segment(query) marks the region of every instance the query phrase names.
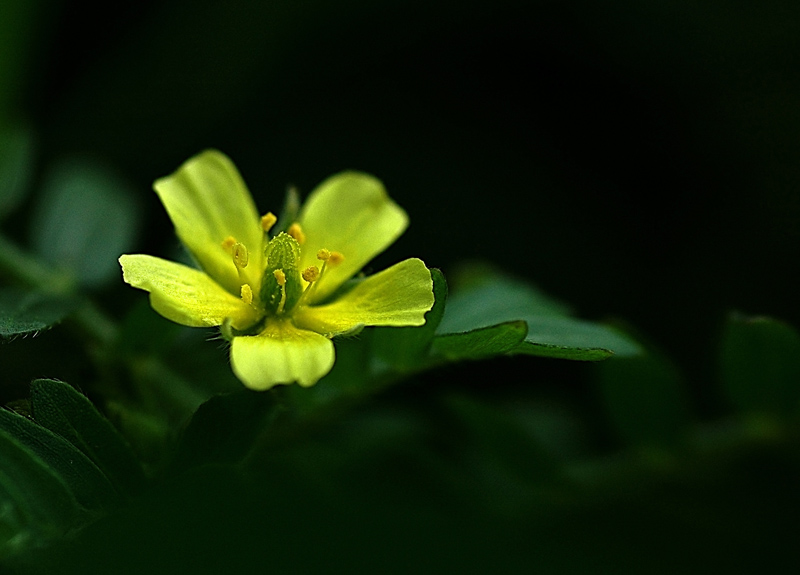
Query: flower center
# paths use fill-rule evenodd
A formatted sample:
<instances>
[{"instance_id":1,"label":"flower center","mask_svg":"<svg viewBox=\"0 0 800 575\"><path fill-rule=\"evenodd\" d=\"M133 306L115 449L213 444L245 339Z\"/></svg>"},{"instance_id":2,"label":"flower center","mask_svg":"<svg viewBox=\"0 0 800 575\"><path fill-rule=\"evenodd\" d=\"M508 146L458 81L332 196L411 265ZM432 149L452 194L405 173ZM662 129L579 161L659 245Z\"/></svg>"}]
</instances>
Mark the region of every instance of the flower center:
<instances>
[{"instance_id":1,"label":"flower center","mask_svg":"<svg viewBox=\"0 0 800 575\"><path fill-rule=\"evenodd\" d=\"M270 239L268 233L277 219L271 212L261 218L261 226L265 233L265 242L264 253L266 262L263 270L256 270L249 266L250 258L246 246L230 236L222 242L222 247L229 253L238 272L241 285L240 295L244 303L263 310L268 315L280 315L288 313L304 300L312 296L320 280L328 268L339 264L345 258L341 253L321 248L316 255L322 266L310 266L302 270L299 269L302 245L306 238L299 224L293 223L287 230ZM252 286L260 284L253 281L255 273L261 275L259 294L254 293Z\"/></svg>"}]
</instances>

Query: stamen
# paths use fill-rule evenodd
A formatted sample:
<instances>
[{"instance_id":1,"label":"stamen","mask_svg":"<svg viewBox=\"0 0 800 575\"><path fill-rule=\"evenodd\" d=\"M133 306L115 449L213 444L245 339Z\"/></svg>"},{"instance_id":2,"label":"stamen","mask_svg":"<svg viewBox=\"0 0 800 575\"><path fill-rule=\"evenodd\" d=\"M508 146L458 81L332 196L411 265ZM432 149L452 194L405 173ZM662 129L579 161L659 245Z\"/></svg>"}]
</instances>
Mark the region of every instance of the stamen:
<instances>
[{"instance_id":1,"label":"stamen","mask_svg":"<svg viewBox=\"0 0 800 575\"><path fill-rule=\"evenodd\" d=\"M298 223L293 223L288 227L287 234L294 238L301 246L305 241L306 237L301 227Z\"/></svg>"},{"instance_id":2,"label":"stamen","mask_svg":"<svg viewBox=\"0 0 800 575\"><path fill-rule=\"evenodd\" d=\"M246 283L241 286L241 297L245 304L249 305L252 304L253 298L253 294L251 286Z\"/></svg>"},{"instance_id":3,"label":"stamen","mask_svg":"<svg viewBox=\"0 0 800 575\"><path fill-rule=\"evenodd\" d=\"M229 236L221 242L222 248L229 253L231 253L232 247L238 242L233 236Z\"/></svg>"},{"instance_id":4,"label":"stamen","mask_svg":"<svg viewBox=\"0 0 800 575\"><path fill-rule=\"evenodd\" d=\"M241 243L236 242L232 248L232 255L233 261L237 268L241 270L247 267L249 259L248 251L245 245Z\"/></svg>"},{"instance_id":5,"label":"stamen","mask_svg":"<svg viewBox=\"0 0 800 575\"><path fill-rule=\"evenodd\" d=\"M344 259L344 255L339 252L335 251L330 253L330 257L328 261L329 265L337 265L341 263Z\"/></svg>"},{"instance_id":6,"label":"stamen","mask_svg":"<svg viewBox=\"0 0 800 575\"><path fill-rule=\"evenodd\" d=\"M320 269L316 266L310 266L303 271L301 275L304 280L311 283L317 280L320 276Z\"/></svg>"},{"instance_id":7,"label":"stamen","mask_svg":"<svg viewBox=\"0 0 800 575\"><path fill-rule=\"evenodd\" d=\"M261 226L264 232L269 232L272 227L274 226L277 221L277 217L271 212L269 212L263 216L262 215L261 222Z\"/></svg>"},{"instance_id":8,"label":"stamen","mask_svg":"<svg viewBox=\"0 0 800 575\"><path fill-rule=\"evenodd\" d=\"M327 261L330 257L331 256L331 252L324 248L318 251L316 256L319 260L323 261Z\"/></svg>"}]
</instances>

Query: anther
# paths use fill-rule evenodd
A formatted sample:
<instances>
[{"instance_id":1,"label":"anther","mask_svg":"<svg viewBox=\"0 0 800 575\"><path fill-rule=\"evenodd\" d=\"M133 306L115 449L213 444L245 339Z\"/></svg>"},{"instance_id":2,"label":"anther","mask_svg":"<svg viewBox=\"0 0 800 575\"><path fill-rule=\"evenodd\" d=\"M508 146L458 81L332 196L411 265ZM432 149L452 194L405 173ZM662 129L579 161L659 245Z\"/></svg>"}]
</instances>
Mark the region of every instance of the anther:
<instances>
[{"instance_id":1,"label":"anther","mask_svg":"<svg viewBox=\"0 0 800 575\"><path fill-rule=\"evenodd\" d=\"M311 283L319 279L320 275L320 269L316 266L310 266L303 271L301 275L303 279L307 282Z\"/></svg>"},{"instance_id":2,"label":"anther","mask_svg":"<svg viewBox=\"0 0 800 575\"><path fill-rule=\"evenodd\" d=\"M222 248L230 254L232 249L237 242L237 240L233 236L229 236L221 242Z\"/></svg>"},{"instance_id":3,"label":"anther","mask_svg":"<svg viewBox=\"0 0 800 575\"><path fill-rule=\"evenodd\" d=\"M327 261L331 256L331 252L324 248L318 251L316 255L317 259L318 259L322 261Z\"/></svg>"},{"instance_id":4,"label":"anther","mask_svg":"<svg viewBox=\"0 0 800 575\"><path fill-rule=\"evenodd\" d=\"M261 226L264 232L269 232L272 227L274 226L277 221L277 217L271 212L269 212L263 216L262 215L261 222Z\"/></svg>"},{"instance_id":5,"label":"anther","mask_svg":"<svg viewBox=\"0 0 800 575\"><path fill-rule=\"evenodd\" d=\"M330 257L327 262L331 265L337 265L344 261L344 255L339 252L334 251L330 253Z\"/></svg>"},{"instance_id":6,"label":"anther","mask_svg":"<svg viewBox=\"0 0 800 575\"><path fill-rule=\"evenodd\" d=\"M232 257L234 263L238 269L244 269L248 264L249 258L248 251L245 245L237 242L233 245L232 250Z\"/></svg>"},{"instance_id":7,"label":"anther","mask_svg":"<svg viewBox=\"0 0 800 575\"><path fill-rule=\"evenodd\" d=\"M248 305L252 304L253 298L253 294L251 286L246 283L241 286L241 298L244 302L244 303Z\"/></svg>"},{"instance_id":8,"label":"anther","mask_svg":"<svg viewBox=\"0 0 800 575\"><path fill-rule=\"evenodd\" d=\"M301 227L298 223L294 223L289 226L287 232L289 236L293 237L301 246L305 241L306 237Z\"/></svg>"}]
</instances>

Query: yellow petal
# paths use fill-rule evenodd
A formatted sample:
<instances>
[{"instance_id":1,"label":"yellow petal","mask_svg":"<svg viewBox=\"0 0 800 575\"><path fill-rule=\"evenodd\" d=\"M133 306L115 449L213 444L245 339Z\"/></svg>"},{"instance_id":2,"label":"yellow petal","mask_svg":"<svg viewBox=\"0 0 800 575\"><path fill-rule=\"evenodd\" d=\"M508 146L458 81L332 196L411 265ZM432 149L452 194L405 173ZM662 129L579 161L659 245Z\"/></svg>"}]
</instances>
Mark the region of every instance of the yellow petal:
<instances>
[{"instance_id":1,"label":"yellow petal","mask_svg":"<svg viewBox=\"0 0 800 575\"><path fill-rule=\"evenodd\" d=\"M333 366L335 358L333 343L326 337L309 331L298 329L286 320L268 321L264 331L260 335L236 337L232 340L231 361L234 373L248 387L255 390L266 390L276 385L296 382L303 386L311 386L329 372Z\"/></svg>"},{"instance_id":2,"label":"yellow petal","mask_svg":"<svg viewBox=\"0 0 800 575\"><path fill-rule=\"evenodd\" d=\"M367 174L355 172L344 172L327 179L312 192L305 203L299 217L299 222L305 234L300 269L320 264L316 259L317 252L323 248L343 254L345 259L336 266L329 266L315 290L312 301L321 301L345 281L354 275L375 256L384 250L399 237L408 225L408 218L404 210L390 199L380 181Z\"/></svg>"},{"instance_id":3,"label":"yellow petal","mask_svg":"<svg viewBox=\"0 0 800 575\"><path fill-rule=\"evenodd\" d=\"M432 308L434 302L431 274L423 262L412 257L363 280L350 291L330 304L319 306L301 306L293 312L293 320L297 326L330 336L349 331L359 326L410 326L423 325L425 321L424 314Z\"/></svg>"},{"instance_id":4,"label":"yellow petal","mask_svg":"<svg viewBox=\"0 0 800 575\"><path fill-rule=\"evenodd\" d=\"M184 265L147 255L124 255L118 258L123 270L123 280L134 287L150 292L150 303L155 310L166 318L186 326L197 327L221 325L226 318L231 318L234 327L243 330L259 320L256 311L240 299L229 293L210 278L207 274Z\"/></svg>"},{"instance_id":5,"label":"yellow petal","mask_svg":"<svg viewBox=\"0 0 800 575\"><path fill-rule=\"evenodd\" d=\"M234 295L239 293L241 282L229 251L222 248L222 242L231 237L246 247L252 259L248 265L258 270L262 269L262 232L258 212L251 196L235 166L227 156L215 150L208 150L188 160L174 173L155 182L154 187L175 226L177 235L190 251L203 269L216 281ZM257 294L260 287L251 279L251 287Z\"/></svg>"}]
</instances>

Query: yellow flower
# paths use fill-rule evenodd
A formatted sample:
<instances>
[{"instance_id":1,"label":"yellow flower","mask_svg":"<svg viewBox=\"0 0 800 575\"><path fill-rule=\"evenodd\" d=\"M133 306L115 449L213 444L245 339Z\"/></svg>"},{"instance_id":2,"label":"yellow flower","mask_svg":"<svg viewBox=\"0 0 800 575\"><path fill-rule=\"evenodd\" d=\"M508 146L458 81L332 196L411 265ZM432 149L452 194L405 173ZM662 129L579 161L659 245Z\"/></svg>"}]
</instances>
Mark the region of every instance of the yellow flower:
<instances>
[{"instance_id":1,"label":"yellow flower","mask_svg":"<svg viewBox=\"0 0 800 575\"><path fill-rule=\"evenodd\" d=\"M252 198L234 164L224 154L210 149L187 161L174 173L153 184L175 227L178 236L191 253L203 271L148 255L124 255L119 258L126 283L149 292L152 307L166 318L187 326L220 326L231 339L232 370L247 387L259 390L294 382L311 387L333 368L335 353L331 338L367 326L419 326L434 303L431 274L422 261L413 257L359 281L349 290L338 290L375 256L387 248L408 226L408 215L388 197L380 181L364 173L346 172L328 178L311 193L292 225L272 238L268 233L277 220L270 212L260 217Z\"/></svg>"}]
</instances>

